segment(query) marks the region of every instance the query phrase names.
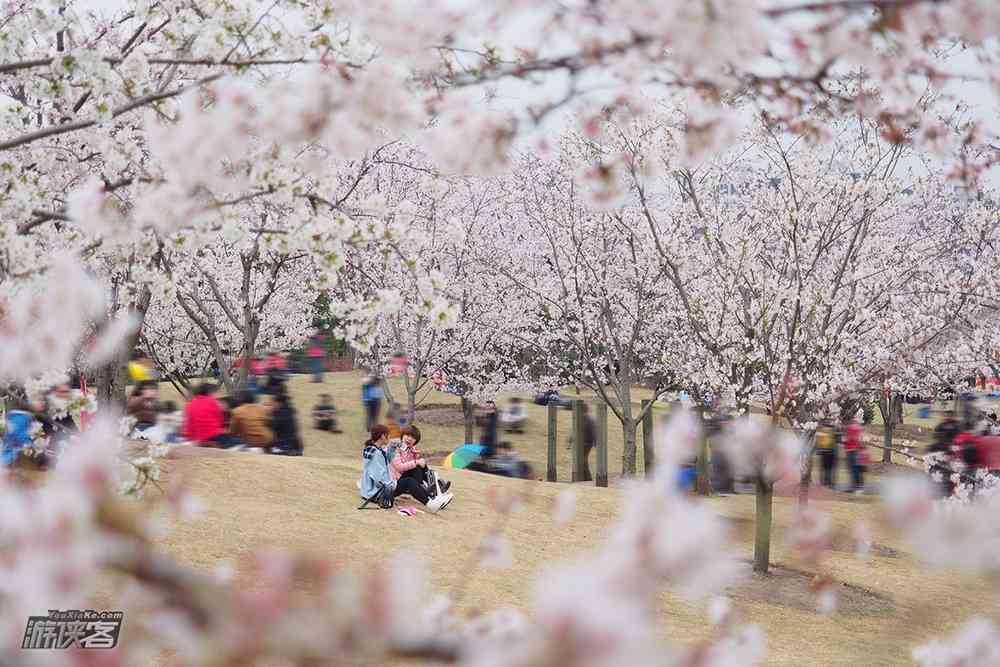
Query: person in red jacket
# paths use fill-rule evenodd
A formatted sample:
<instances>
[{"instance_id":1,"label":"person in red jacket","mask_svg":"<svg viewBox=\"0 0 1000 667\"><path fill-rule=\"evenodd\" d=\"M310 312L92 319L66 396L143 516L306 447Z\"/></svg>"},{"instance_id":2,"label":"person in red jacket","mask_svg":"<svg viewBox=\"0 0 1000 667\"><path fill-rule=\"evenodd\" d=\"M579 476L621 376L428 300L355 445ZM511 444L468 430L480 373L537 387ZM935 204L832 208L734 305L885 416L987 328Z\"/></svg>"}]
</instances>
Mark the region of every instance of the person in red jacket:
<instances>
[{"instance_id":1,"label":"person in red jacket","mask_svg":"<svg viewBox=\"0 0 1000 667\"><path fill-rule=\"evenodd\" d=\"M185 414L183 434L186 439L204 446L226 448L237 447L241 445L240 441L225 430L224 413L221 403L215 398L216 386L209 383L203 383L196 389L194 397L189 401L185 408Z\"/></svg>"},{"instance_id":2,"label":"person in red jacket","mask_svg":"<svg viewBox=\"0 0 1000 667\"><path fill-rule=\"evenodd\" d=\"M866 452L862 437L862 428L853 418L844 425L844 436L843 447L845 451L852 481L852 492L859 494L863 493L864 485L863 479L866 463Z\"/></svg>"}]
</instances>

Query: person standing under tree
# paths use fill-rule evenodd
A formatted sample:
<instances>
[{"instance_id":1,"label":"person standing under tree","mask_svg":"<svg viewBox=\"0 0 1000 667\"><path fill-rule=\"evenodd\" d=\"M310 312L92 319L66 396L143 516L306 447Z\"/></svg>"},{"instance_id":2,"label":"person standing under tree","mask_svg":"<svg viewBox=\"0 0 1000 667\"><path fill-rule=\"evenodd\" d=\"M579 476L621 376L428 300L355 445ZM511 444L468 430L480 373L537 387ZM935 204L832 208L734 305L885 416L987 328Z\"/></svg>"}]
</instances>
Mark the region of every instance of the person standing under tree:
<instances>
[{"instance_id":1,"label":"person standing under tree","mask_svg":"<svg viewBox=\"0 0 1000 667\"><path fill-rule=\"evenodd\" d=\"M495 454L498 437L498 416L495 403L490 401L486 403L482 419L482 428L480 440L480 444L482 448L481 456L484 458L490 458Z\"/></svg>"},{"instance_id":2,"label":"person standing under tree","mask_svg":"<svg viewBox=\"0 0 1000 667\"><path fill-rule=\"evenodd\" d=\"M323 335L318 331L310 337L307 350L307 356L309 359L309 365L313 383L319 383L323 382L323 359L324 361Z\"/></svg>"},{"instance_id":3,"label":"person standing under tree","mask_svg":"<svg viewBox=\"0 0 1000 667\"><path fill-rule=\"evenodd\" d=\"M828 420L824 420L816 431L816 450L819 456L821 465L821 484L831 489L835 489L835 475L837 456L837 443L836 434L833 425Z\"/></svg>"},{"instance_id":4,"label":"person standing under tree","mask_svg":"<svg viewBox=\"0 0 1000 667\"><path fill-rule=\"evenodd\" d=\"M851 491L857 494L863 493L864 486L865 450L862 438L862 429L855 419L851 418L845 426L844 431L844 449L846 453L848 467L851 474Z\"/></svg>"},{"instance_id":5,"label":"person standing under tree","mask_svg":"<svg viewBox=\"0 0 1000 667\"><path fill-rule=\"evenodd\" d=\"M366 418L366 429L370 431L378 421L382 397L381 380L374 374L369 374L365 379L362 385L362 402L364 407Z\"/></svg>"}]
</instances>

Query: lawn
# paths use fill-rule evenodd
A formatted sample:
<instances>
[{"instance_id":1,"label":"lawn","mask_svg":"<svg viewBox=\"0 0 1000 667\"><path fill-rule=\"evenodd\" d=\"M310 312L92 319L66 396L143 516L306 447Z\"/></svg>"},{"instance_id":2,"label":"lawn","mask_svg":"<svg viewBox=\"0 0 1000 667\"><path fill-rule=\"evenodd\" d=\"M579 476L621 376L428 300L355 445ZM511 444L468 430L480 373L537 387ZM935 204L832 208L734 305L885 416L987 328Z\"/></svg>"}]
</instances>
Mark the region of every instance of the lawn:
<instances>
[{"instance_id":1,"label":"lawn","mask_svg":"<svg viewBox=\"0 0 1000 667\"><path fill-rule=\"evenodd\" d=\"M360 456L361 447L366 438L365 419L360 399L360 390L363 372L326 373L323 383L312 383L307 375L294 375L288 382L297 409L307 456L323 458ZM416 420L422 434L421 449L436 463L464 442L464 426L461 420L461 400L452 394L432 390L422 394ZM528 400L527 405L528 423L522 434L501 434L501 439L511 442L524 458L532 464L536 477L544 479L547 456L547 407L536 405ZM321 393L333 394L342 433L334 434L313 429L309 414ZM572 429L572 418L570 410L559 410L558 434L559 440L557 467L559 481L569 481L571 473L569 439ZM620 422L609 412L608 419L608 463L610 476L620 475L622 467L623 439ZM450 408L455 423L448 425L433 423L423 418L421 407L429 408L439 418ZM388 379L391 393L406 400L401 378ZM635 389L635 410L639 409L639 401L650 396L649 390ZM164 398L179 401L177 393L167 384L162 389ZM669 407L658 403L654 409L657 416L669 413ZM639 440L638 465L642 471L641 426L636 436ZM562 394L567 398L576 398L577 394L570 390ZM581 390L579 398L593 397L592 393ZM502 406L506 399L500 399L497 404ZM595 464L592 453L591 464L592 471ZM477 429L474 437L480 437Z\"/></svg>"},{"instance_id":2,"label":"lawn","mask_svg":"<svg viewBox=\"0 0 1000 667\"><path fill-rule=\"evenodd\" d=\"M457 497L443 514L404 518L393 512L359 511L355 481L360 470L358 453L363 438L357 374L336 374L317 386L297 377L290 386L301 413L306 413L320 391L334 392L345 432L337 435L315 432L303 421L307 456L292 458L230 453L172 461L169 474L187 474L208 508L199 518L175 524L159 541L164 549L200 570L209 571L223 563L236 563L255 546L270 545L329 554L356 568L376 560L421 557L427 561L435 587L444 593L465 589L462 606L469 610L528 605L535 576L554 561L586 555L604 536L619 507L621 491L577 484L578 512L572 524L558 529L550 518L557 494L568 485L506 479L462 471L448 471ZM783 537L795 507L794 498L776 497L773 551L774 573L767 578L750 577L729 593L743 618L761 625L768 635L768 665L909 665L911 648L930 636L951 632L974 612L996 617L985 581L921 568L894 535L876 529L874 554L866 561L853 556L849 534L858 518L877 523L878 506L875 498L837 495L814 503L831 514L838 531L829 563L832 576L843 585L844 608L830 617L814 612L806 578L784 548ZM505 533L514 546L514 567L505 571L486 571L468 565L480 538L494 518L486 498L490 487L521 488L530 501L509 523ZM706 616L699 606L668 593L662 598L661 617L664 637L689 643L707 635ZM739 495L709 499L712 506L731 521L734 553L749 562L752 550L753 496ZM512 440L539 469L545 460L544 409L530 406L532 427ZM461 427L425 426L426 449L444 451L461 441ZM609 434L612 462L621 450L620 440ZM433 403L456 403L454 398L435 393ZM116 595L108 588L100 599L110 604ZM568 458L562 446L560 465L568 472Z\"/></svg>"}]
</instances>

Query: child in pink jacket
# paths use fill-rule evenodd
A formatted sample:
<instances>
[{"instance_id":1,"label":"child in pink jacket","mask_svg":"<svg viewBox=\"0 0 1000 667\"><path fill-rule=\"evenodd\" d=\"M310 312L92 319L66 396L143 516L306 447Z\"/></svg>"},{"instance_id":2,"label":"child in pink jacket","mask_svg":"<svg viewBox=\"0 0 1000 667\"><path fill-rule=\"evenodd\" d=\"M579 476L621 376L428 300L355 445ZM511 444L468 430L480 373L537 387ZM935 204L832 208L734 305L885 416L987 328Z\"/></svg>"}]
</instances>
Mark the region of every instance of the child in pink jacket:
<instances>
[{"instance_id":1,"label":"child in pink jacket","mask_svg":"<svg viewBox=\"0 0 1000 667\"><path fill-rule=\"evenodd\" d=\"M398 481L403 476L412 477L425 486L432 494L436 493L434 473L430 471L424 458L417 446L421 436L418 428L412 425L401 429L400 444L397 448L395 455L390 463L389 470L394 480ZM439 479L441 493L447 492L451 483Z\"/></svg>"}]
</instances>

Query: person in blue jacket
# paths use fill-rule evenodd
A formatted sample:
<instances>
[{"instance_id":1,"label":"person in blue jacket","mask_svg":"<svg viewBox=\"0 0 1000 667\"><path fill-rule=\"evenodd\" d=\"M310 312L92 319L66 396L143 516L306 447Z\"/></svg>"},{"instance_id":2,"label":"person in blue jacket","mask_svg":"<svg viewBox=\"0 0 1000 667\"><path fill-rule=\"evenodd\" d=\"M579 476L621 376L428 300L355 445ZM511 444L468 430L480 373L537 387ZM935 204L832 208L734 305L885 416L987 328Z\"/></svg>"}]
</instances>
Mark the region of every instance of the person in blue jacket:
<instances>
[{"instance_id":1,"label":"person in blue jacket","mask_svg":"<svg viewBox=\"0 0 1000 667\"><path fill-rule=\"evenodd\" d=\"M389 463L395 455L397 444L389 444L389 431L385 425L376 425L371 428L369 440L365 443L362 454L362 473L358 484L361 497L367 502L377 502L384 507L392 506L390 501L401 495L407 494L425 506L429 512L436 513L448 505L454 497L451 493L441 493L431 500L427 491L415 478L406 476L400 478L398 482L394 480L389 469Z\"/></svg>"},{"instance_id":2,"label":"person in blue jacket","mask_svg":"<svg viewBox=\"0 0 1000 667\"><path fill-rule=\"evenodd\" d=\"M375 375L369 375L362 385L362 400L364 407L366 418L366 429L371 430L377 423L381 405L382 395L381 380Z\"/></svg>"},{"instance_id":3,"label":"person in blue jacket","mask_svg":"<svg viewBox=\"0 0 1000 667\"><path fill-rule=\"evenodd\" d=\"M6 426L3 438L2 457L2 464L9 467L16 461L19 454L25 447L29 447L33 443L30 434L33 417L32 412L22 409L13 409L8 412L6 418Z\"/></svg>"}]
</instances>

